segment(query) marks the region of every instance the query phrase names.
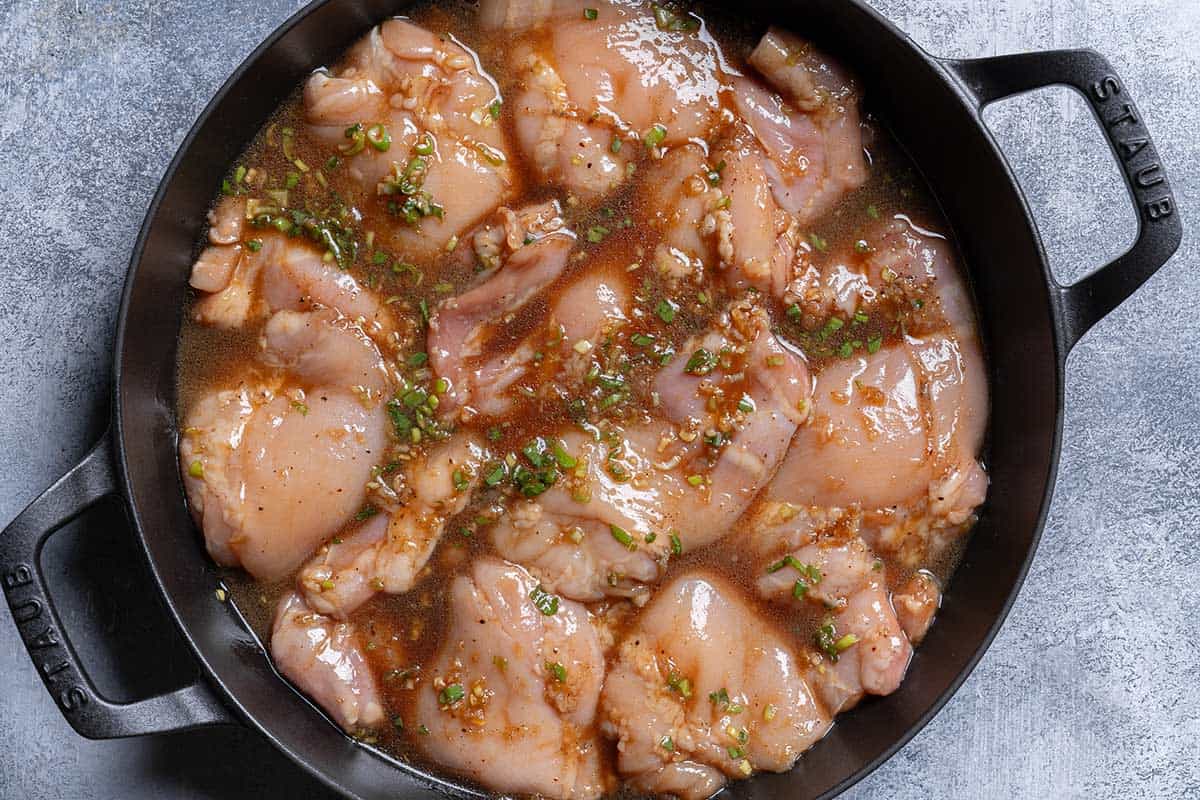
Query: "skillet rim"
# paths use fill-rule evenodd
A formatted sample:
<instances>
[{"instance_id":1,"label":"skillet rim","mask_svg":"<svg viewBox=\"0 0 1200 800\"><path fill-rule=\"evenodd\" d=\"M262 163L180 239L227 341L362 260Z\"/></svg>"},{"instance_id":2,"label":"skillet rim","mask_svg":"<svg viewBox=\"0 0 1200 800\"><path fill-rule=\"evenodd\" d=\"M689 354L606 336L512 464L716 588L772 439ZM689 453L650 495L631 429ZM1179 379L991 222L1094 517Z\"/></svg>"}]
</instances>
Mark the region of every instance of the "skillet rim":
<instances>
[{"instance_id":1,"label":"skillet rim","mask_svg":"<svg viewBox=\"0 0 1200 800\"><path fill-rule=\"evenodd\" d=\"M234 712L235 720L254 729L295 764L332 791L348 797L355 796L331 776L303 757L245 708L209 663L182 617L152 555L144 531L141 513L133 499L126 451L122 376L130 305L149 234L179 170L203 128L238 83L256 68L264 55L306 18L335 0L313 0L286 18L243 59L201 110L172 157L150 203L133 247L121 296L114 347L111 395L114 464L117 484L129 514L130 522L163 605L192 653L207 685L214 687L223 703ZM831 800L862 780L907 745L945 706L967 680L991 646L1010 613L1024 583L1041 540L1057 480L1063 428L1065 395L1065 360L1069 350L1059 324L1051 324L1050 338L1054 347L1054 418L1046 481L1024 559L1017 570L1008 594L977 646L956 675L919 716L899 737L845 778L817 796L819 800ZM1059 310L1052 293L1055 284L1038 228L1022 187L969 90L943 61L927 52L894 23L863 0L847 0L858 13L865 15L902 45L943 84L951 90L962 112L978 131L1016 198L1040 266L1051 322L1058 322ZM451 788L462 793L462 785L436 775L432 776L434 791Z\"/></svg>"}]
</instances>

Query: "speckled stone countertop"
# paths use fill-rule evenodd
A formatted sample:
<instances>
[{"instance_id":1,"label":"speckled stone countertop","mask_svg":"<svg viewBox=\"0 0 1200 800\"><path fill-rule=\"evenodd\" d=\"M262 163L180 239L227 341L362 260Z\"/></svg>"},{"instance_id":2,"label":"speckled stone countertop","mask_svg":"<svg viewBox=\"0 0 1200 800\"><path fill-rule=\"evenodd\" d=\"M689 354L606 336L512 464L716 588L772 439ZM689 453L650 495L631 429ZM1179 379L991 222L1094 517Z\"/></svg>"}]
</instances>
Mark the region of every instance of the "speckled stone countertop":
<instances>
[{"instance_id":1,"label":"speckled stone countertop","mask_svg":"<svg viewBox=\"0 0 1200 800\"><path fill-rule=\"evenodd\" d=\"M1109 56L1137 100L1156 139L1188 228L1181 251L1139 293L1083 339L1068 360L1065 423L1059 481L1040 550L1010 617L982 662L942 712L903 751L845 795L856 800L971 798L1200 798L1200 576L1200 360L1200 109L1200 3L1163 0L870 0L931 53L959 57L1087 45ZM293 0L129 0L0 0L0 525L81 457L106 426L112 337L127 259L154 187L189 126L223 80L254 46L300 4ZM75 737L40 684L7 612L0 617L0 798L326 796L322 790L251 733L228 729L126 741L94 742ZM1030 199L1058 276L1072 281L1123 250L1136 228L1115 170L1095 171L1109 157L1082 101L1063 88L1000 103L987 114ZM96 666L102 689L126 682L145 692L177 684L187 675L188 657L147 596L118 508L103 508L53 539L45 559L54 581L76 581L88 588L61 599L69 627L104 655Z\"/></svg>"}]
</instances>

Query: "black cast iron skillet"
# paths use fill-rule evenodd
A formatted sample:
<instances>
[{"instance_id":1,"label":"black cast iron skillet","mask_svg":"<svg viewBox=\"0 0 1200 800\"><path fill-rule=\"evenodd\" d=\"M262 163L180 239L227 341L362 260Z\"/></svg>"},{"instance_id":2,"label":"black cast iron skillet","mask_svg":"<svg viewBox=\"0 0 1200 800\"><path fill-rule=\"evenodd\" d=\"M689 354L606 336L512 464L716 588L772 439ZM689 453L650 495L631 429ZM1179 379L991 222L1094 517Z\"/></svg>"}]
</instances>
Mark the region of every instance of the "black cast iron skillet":
<instances>
[{"instance_id":1,"label":"black cast iron skillet","mask_svg":"<svg viewBox=\"0 0 1200 800\"><path fill-rule=\"evenodd\" d=\"M794 28L836 54L861 77L874 108L909 152L945 210L968 266L988 347L991 390L989 498L934 625L897 693L865 703L843 718L791 773L755 777L728 790L739 797L829 797L851 785L899 749L937 712L968 675L1000 627L1023 580L1041 532L1055 477L1063 411L1063 365L1069 349L1085 332L1161 267L1181 242L1181 226L1161 162L1127 89L1104 58L1092 51L1054 51L963 61L934 59L859 0L798 0L776 3L740 2L739 11ZM241 65L200 116L163 178L133 251L117 331L112 429L86 458L30 505L0 536L0 583L35 666L69 723L84 737L111 738L231 723L253 726L305 770L350 797L419 797L475 791L415 771L343 735L275 673L257 641L232 606L214 597L218 576L186 512L176 458L175 381L176 346L194 248L221 176L272 112L312 68L330 61L373 24L404 9L406 3L377 0L319 0L290 18ZM201 676L192 684L160 696L128 703L114 703L97 694L47 595L39 557L47 536L102 498L123 495L164 605L194 651ZM1139 220L1138 237L1129 252L1072 286L1059 286L1049 271L1034 221L1008 166L981 120L981 108L997 98L1060 83L1078 90L1091 106L1121 169Z\"/></svg>"}]
</instances>

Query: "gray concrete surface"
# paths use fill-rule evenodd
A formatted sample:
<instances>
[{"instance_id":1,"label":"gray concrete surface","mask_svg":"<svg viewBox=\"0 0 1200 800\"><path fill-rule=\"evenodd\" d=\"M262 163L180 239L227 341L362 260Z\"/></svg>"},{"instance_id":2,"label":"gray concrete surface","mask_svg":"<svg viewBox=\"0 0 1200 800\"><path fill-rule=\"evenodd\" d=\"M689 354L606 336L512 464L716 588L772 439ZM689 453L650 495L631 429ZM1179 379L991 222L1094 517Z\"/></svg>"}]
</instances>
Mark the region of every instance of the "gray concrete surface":
<instances>
[{"instance_id":1,"label":"gray concrete surface","mask_svg":"<svg viewBox=\"0 0 1200 800\"><path fill-rule=\"evenodd\" d=\"M1040 552L1008 622L981 664L944 711L896 757L846 795L855 800L926 798L1200 798L1200 645L1193 629L1200 616L1200 499L1196 464L1200 451L1200 197L1200 110L1200 3L1169 0L871 0L930 52L961 57L1057 47L1093 46L1110 57L1139 103L1160 148L1189 228L1182 250L1146 287L1081 342L1070 357L1061 477ZM121 282L138 226L159 177L193 119L226 75L274 26L300 5L294 0L159 0L0 0L0 522L9 520L40 490L80 457L105 425L111 341ZM324 796L252 735L229 730L121 743L77 739L59 716L21 650L10 617L0 612L0 798ZM1082 103L1063 89L1001 103L988 116L1031 199L1059 277L1075 279L1122 250L1135 230L1114 170L1098 185L1093 166L1108 157ZM120 516L109 511L51 548L52 571L64 578L88 574L95 585L70 609L82 628L162 645L157 656L131 658L123 646L112 646L103 670L162 686L186 671L186 663L127 568Z\"/></svg>"}]
</instances>

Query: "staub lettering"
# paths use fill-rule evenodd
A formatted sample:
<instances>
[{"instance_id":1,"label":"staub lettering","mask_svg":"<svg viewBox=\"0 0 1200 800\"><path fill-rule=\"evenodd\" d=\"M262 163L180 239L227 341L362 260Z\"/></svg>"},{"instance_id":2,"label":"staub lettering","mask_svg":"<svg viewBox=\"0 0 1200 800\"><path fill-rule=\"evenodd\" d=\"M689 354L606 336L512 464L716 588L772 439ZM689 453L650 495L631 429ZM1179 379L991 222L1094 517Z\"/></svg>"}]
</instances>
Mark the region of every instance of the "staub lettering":
<instances>
[{"instance_id":1,"label":"staub lettering","mask_svg":"<svg viewBox=\"0 0 1200 800\"><path fill-rule=\"evenodd\" d=\"M1173 213L1173 206L1170 198L1163 198L1158 200L1145 203L1144 208L1149 219L1156 220L1169 216Z\"/></svg>"},{"instance_id":2,"label":"staub lettering","mask_svg":"<svg viewBox=\"0 0 1200 800\"><path fill-rule=\"evenodd\" d=\"M10 603L10 608L15 621L19 625L29 622L40 617L42 610L42 605L40 601L35 598L31 598L21 602L15 602Z\"/></svg>"},{"instance_id":3,"label":"staub lettering","mask_svg":"<svg viewBox=\"0 0 1200 800\"><path fill-rule=\"evenodd\" d=\"M1092 85L1092 91L1093 95L1098 102L1103 102L1121 93L1121 86L1118 79L1114 76L1106 76Z\"/></svg>"},{"instance_id":4,"label":"staub lettering","mask_svg":"<svg viewBox=\"0 0 1200 800\"><path fill-rule=\"evenodd\" d=\"M53 626L43 622L39 625L32 624L41 620L45 607L44 600L38 597L19 598L13 595L28 593L25 587L36 587L33 569L29 564L18 564L0 576L14 620L38 670L42 675L56 701L64 713L77 712L89 703L90 695L85 687L71 680L76 674L71 661L55 653L53 649L62 647L62 638Z\"/></svg>"},{"instance_id":5,"label":"staub lettering","mask_svg":"<svg viewBox=\"0 0 1200 800\"><path fill-rule=\"evenodd\" d=\"M32 583L32 570L27 564L18 564L17 566L5 574L3 580L6 589L11 590Z\"/></svg>"},{"instance_id":6,"label":"staub lettering","mask_svg":"<svg viewBox=\"0 0 1200 800\"><path fill-rule=\"evenodd\" d=\"M86 705L89 701L89 697L83 688L79 686L72 686L61 693L58 698L60 707L65 711L74 711Z\"/></svg>"},{"instance_id":7,"label":"staub lettering","mask_svg":"<svg viewBox=\"0 0 1200 800\"><path fill-rule=\"evenodd\" d=\"M1175 212L1169 196L1147 197L1148 191L1156 187L1167 188L1161 165L1152 150L1146 150L1150 143L1136 110L1130 102L1112 102L1123 94L1123 88L1116 76L1108 75L1091 84L1090 93L1098 115L1109 132L1109 138L1120 159L1146 219L1156 221L1170 216ZM1145 150L1148 157L1139 159Z\"/></svg>"}]
</instances>

